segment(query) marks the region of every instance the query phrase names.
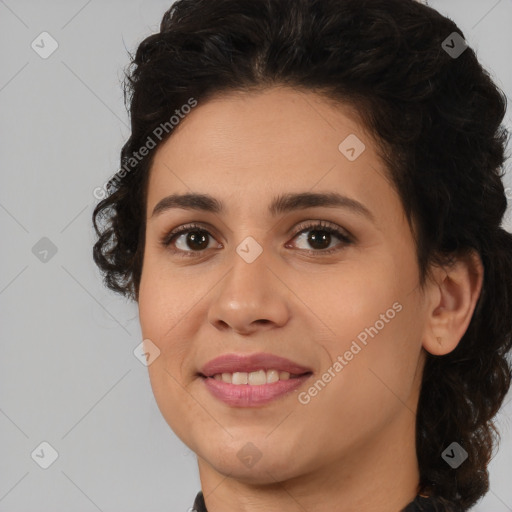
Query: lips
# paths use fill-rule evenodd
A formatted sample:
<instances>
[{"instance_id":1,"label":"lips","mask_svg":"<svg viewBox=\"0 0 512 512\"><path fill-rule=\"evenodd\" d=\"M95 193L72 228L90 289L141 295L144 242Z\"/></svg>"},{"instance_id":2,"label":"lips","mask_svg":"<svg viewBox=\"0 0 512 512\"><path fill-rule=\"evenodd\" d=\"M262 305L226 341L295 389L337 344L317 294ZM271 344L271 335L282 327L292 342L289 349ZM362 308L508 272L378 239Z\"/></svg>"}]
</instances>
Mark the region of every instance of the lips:
<instances>
[{"instance_id":1,"label":"lips","mask_svg":"<svg viewBox=\"0 0 512 512\"><path fill-rule=\"evenodd\" d=\"M204 377L212 377L216 374L226 373L245 372L249 373L261 370L268 370L272 369L289 373L297 376L312 372L311 369L285 358L268 353L258 353L254 354L226 354L218 357L211 360L202 367L199 374Z\"/></svg>"}]
</instances>

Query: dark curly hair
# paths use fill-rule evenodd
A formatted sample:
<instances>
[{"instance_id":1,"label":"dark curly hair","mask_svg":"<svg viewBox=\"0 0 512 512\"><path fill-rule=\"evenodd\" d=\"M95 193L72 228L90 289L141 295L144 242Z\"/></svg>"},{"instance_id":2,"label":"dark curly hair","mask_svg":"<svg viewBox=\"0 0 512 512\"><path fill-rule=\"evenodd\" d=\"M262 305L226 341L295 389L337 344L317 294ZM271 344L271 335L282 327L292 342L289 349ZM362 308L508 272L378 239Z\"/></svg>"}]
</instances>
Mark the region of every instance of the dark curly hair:
<instances>
[{"instance_id":1,"label":"dark curly hair","mask_svg":"<svg viewBox=\"0 0 512 512\"><path fill-rule=\"evenodd\" d=\"M502 124L507 101L469 47L456 57L443 47L455 31L464 37L457 25L431 8L413 0L179 0L164 14L159 31L141 42L125 73L124 93L131 117L131 135L121 150L121 169L103 190L105 195L93 212L93 222L98 238L92 253L108 287L137 301L144 249L147 183L155 149L140 158L138 152L175 113L192 99L203 103L217 94L282 86L316 92L329 100L352 105L378 142L380 155L399 194L416 243L422 287L433 266L448 264L455 258L476 250L484 265L483 287L470 324L455 350L441 357L427 354L417 413L416 447L420 471L420 492L432 495L437 502L468 509L489 490L488 466L500 437L493 421L510 387L512 368L508 358L512 345L512 235L500 227L508 205L502 178L508 134ZM453 470L440 455L455 440L468 452L467 461ZM157 148L173 133L168 128L164 137L158 137Z\"/></svg>"}]
</instances>

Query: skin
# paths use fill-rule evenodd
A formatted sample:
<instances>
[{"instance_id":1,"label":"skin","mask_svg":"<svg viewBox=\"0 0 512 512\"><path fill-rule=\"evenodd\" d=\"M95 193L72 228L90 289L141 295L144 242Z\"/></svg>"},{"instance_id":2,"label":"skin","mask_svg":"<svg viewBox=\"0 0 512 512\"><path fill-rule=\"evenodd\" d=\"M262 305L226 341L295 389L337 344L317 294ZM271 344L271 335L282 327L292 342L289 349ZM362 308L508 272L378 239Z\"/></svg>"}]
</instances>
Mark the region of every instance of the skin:
<instances>
[{"instance_id":1,"label":"skin","mask_svg":"<svg viewBox=\"0 0 512 512\"><path fill-rule=\"evenodd\" d=\"M378 155L376 142L347 105L334 105L315 93L276 87L257 92L224 94L195 107L156 152L149 180L144 261L138 300L142 332L161 352L148 367L152 389L161 413L176 435L197 455L201 485L209 512L254 511L291 511L396 512L415 499L420 475L415 448L415 422L425 351L440 355L452 352L468 327L482 284L482 264L477 256L462 258L450 268L435 268L424 290L420 289L414 241L397 192L385 175L385 167ZM230 353L272 352L311 368L314 374L300 389L255 409L229 406L211 395L197 374L203 364L217 356ZM272 197L289 192L334 192L359 200L374 216L375 222L346 208L320 206L271 217L267 210ZM299 403L298 394L308 390L366 328L374 325L395 302L403 307L338 373L307 404ZM224 202L227 210L221 214L173 208L152 217L153 207L168 194L189 192L208 193ZM305 221L330 221L354 236L354 242L347 245L333 234L327 247L340 249L327 256L305 238L315 229L299 234ZM208 248L198 252L197 245L188 245L186 233L174 240L174 248L193 253L192 257L179 257L159 242L172 229L193 222L210 232ZM337 147L351 133L365 143L365 149L355 161L349 161ZM256 260L248 264L234 249L250 235L264 250ZM262 458L249 468L236 454L250 441Z\"/></svg>"}]
</instances>

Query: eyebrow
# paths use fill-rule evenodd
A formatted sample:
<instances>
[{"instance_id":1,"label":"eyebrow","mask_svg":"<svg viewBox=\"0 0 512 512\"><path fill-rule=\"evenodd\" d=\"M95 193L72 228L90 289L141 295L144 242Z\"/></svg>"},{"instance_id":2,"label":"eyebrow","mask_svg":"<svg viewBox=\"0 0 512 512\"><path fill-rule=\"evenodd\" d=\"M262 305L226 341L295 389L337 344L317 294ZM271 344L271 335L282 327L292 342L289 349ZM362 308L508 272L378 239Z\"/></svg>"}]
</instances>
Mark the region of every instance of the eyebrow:
<instances>
[{"instance_id":1,"label":"eyebrow","mask_svg":"<svg viewBox=\"0 0 512 512\"><path fill-rule=\"evenodd\" d=\"M320 193L302 192L304 193L289 193L280 195L274 198L269 207L269 213L274 217L292 211L316 207L331 207L346 208L375 222L375 217L369 209L357 200L348 197L334 192ZM222 202L216 198L208 194L192 193L184 194L173 194L166 197L159 201L154 208L151 217L159 215L171 209L180 209L210 212L216 214L222 214L224 211L224 206Z\"/></svg>"}]
</instances>

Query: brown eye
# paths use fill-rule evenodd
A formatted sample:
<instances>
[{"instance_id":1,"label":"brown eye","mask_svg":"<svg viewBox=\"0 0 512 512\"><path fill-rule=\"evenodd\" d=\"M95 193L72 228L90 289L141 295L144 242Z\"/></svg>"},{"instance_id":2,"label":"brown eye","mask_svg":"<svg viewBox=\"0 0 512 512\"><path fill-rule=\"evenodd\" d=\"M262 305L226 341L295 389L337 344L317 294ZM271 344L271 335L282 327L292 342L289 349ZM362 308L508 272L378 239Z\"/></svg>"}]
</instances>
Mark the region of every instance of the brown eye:
<instances>
[{"instance_id":1,"label":"brown eye","mask_svg":"<svg viewBox=\"0 0 512 512\"><path fill-rule=\"evenodd\" d=\"M352 237L333 224L321 221L301 226L301 230L296 233L294 237L305 241L309 246L309 248L300 249L316 256L320 256L330 254L338 251L353 243ZM161 244L168 249L175 255L191 257L200 256L209 248L209 238L214 238L209 232L201 226L196 224L182 226L172 231L161 240ZM335 239L342 241L333 247L329 247ZM309 232L309 237L304 235Z\"/></svg>"},{"instance_id":2,"label":"brown eye","mask_svg":"<svg viewBox=\"0 0 512 512\"><path fill-rule=\"evenodd\" d=\"M304 240L313 250L307 248L303 249L311 253L328 254L335 252L352 243L352 239L346 234L339 229L328 224L322 223L309 224L311 225L302 226L302 229L294 237ZM342 243L330 249L329 247L334 238L340 239ZM304 235L309 232L308 236Z\"/></svg>"},{"instance_id":3,"label":"brown eye","mask_svg":"<svg viewBox=\"0 0 512 512\"><path fill-rule=\"evenodd\" d=\"M168 248L172 248L172 252L181 253L188 255L195 255L192 253L199 253L208 249L210 233L202 227L195 225L185 225L173 231L162 240L162 244Z\"/></svg>"},{"instance_id":4,"label":"brown eye","mask_svg":"<svg viewBox=\"0 0 512 512\"><path fill-rule=\"evenodd\" d=\"M203 250L207 248L208 244L208 236L207 232L203 231L187 231L184 236L185 236L184 241L184 245L194 250Z\"/></svg>"}]
</instances>

